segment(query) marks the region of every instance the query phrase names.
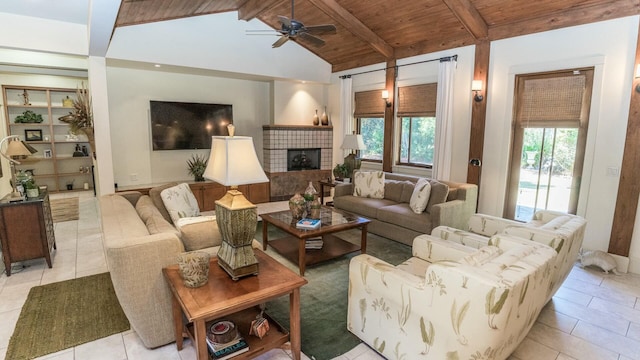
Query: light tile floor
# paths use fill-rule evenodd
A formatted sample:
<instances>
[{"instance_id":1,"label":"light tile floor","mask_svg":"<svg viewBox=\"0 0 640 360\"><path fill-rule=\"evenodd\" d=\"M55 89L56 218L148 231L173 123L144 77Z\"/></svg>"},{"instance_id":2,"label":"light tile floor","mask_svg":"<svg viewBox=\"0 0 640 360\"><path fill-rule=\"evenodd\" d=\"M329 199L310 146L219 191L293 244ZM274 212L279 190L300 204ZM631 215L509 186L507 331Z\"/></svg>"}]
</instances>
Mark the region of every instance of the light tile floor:
<instances>
[{"instance_id":1,"label":"light tile floor","mask_svg":"<svg viewBox=\"0 0 640 360\"><path fill-rule=\"evenodd\" d=\"M572 359L599 360L608 359L619 360L640 359L640 276L632 274L617 275L607 275L596 269L583 269L576 266L553 299L544 309L528 336L511 356L509 360L545 360L549 359L566 360ZM53 194L52 199L67 196L80 196L80 220L54 224L58 249L53 256L53 268L48 269L44 260L34 260L23 263L27 266L8 277L3 273L0 278L0 359L5 358L6 348L23 304L31 287L35 286L105 272L107 268L102 243L97 202L91 191L66 194ZM120 360L157 359L188 360L196 358L193 346L187 341L183 350L178 352L173 344L152 350L145 349L135 332L131 330L40 358L57 360L114 359ZM347 353L340 356L336 360L373 360L382 359L366 345L362 344ZM277 350L264 355L259 359L266 360L291 359L284 350ZM281 209L286 203L262 205L259 212Z\"/></svg>"}]
</instances>

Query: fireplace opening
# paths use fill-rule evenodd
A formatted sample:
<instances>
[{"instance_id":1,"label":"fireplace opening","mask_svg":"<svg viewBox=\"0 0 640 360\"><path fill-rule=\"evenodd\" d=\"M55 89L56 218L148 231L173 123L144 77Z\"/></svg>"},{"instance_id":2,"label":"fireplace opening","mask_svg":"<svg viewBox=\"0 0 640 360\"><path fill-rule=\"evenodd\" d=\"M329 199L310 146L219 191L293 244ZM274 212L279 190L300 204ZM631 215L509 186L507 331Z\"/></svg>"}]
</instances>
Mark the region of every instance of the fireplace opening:
<instances>
[{"instance_id":1,"label":"fireplace opening","mask_svg":"<svg viewBox=\"0 0 640 360\"><path fill-rule=\"evenodd\" d=\"M320 169L321 148L306 148L304 149L287 149L287 171L308 170L313 170Z\"/></svg>"}]
</instances>

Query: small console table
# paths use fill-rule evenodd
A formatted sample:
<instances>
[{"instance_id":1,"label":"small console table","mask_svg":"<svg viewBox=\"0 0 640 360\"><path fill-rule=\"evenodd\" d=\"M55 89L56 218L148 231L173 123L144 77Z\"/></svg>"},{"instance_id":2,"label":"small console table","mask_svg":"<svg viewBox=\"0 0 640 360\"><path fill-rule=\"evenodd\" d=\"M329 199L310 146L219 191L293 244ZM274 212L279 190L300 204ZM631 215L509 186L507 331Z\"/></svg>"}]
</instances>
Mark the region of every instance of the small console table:
<instances>
[{"instance_id":1,"label":"small console table","mask_svg":"<svg viewBox=\"0 0 640 360\"><path fill-rule=\"evenodd\" d=\"M11 263L44 257L49 268L52 268L51 253L52 249L56 249L55 237L48 192L42 189L38 197L15 202L9 202L10 194L0 200L0 238L3 258L7 276L11 276Z\"/></svg>"}]
</instances>

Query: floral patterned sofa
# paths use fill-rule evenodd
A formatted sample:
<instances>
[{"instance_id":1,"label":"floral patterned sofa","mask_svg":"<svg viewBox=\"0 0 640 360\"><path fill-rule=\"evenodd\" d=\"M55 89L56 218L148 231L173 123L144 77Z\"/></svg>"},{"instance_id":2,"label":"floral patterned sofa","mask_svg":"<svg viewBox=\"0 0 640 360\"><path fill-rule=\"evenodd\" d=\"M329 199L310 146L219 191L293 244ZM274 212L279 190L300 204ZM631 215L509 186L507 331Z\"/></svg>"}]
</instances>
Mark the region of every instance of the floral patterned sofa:
<instances>
[{"instance_id":1,"label":"floral patterned sofa","mask_svg":"<svg viewBox=\"0 0 640 360\"><path fill-rule=\"evenodd\" d=\"M546 302L558 253L549 246L509 235L499 234L488 239L486 246L476 248L463 245L455 237L445 240L429 235L420 235L414 239L411 258L401 265L393 266L372 256L364 254L352 258L349 269L348 329L385 357L391 359L506 359L526 335Z\"/></svg>"},{"instance_id":2,"label":"floral patterned sofa","mask_svg":"<svg viewBox=\"0 0 640 360\"><path fill-rule=\"evenodd\" d=\"M555 261L551 287L546 301L552 297L565 280L577 259L584 237L586 225L586 220L579 216L547 210L540 210L535 213L532 220L526 223L520 222L483 214L474 214L469 218L467 231L444 226L437 227L432 230L431 235L446 240L453 240L467 246L476 247L486 246L491 236L501 234L519 237L550 246L556 251L558 255Z\"/></svg>"}]
</instances>

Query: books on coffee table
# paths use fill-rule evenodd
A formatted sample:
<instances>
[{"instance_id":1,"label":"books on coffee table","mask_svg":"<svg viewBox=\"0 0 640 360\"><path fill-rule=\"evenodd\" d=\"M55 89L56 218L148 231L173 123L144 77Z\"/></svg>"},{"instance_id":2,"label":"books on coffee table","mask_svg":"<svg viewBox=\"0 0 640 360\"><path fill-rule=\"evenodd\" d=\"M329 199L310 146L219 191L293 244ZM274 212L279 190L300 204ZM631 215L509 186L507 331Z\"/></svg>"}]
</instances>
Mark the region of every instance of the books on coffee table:
<instances>
[{"instance_id":1,"label":"books on coffee table","mask_svg":"<svg viewBox=\"0 0 640 360\"><path fill-rule=\"evenodd\" d=\"M296 223L296 228L300 229L311 230L319 228L321 224L321 220L317 219L303 218Z\"/></svg>"},{"instance_id":2,"label":"books on coffee table","mask_svg":"<svg viewBox=\"0 0 640 360\"><path fill-rule=\"evenodd\" d=\"M323 245L323 242L322 237L313 237L315 238L310 238L305 240L305 249L310 250L317 250L322 249Z\"/></svg>"},{"instance_id":3,"label":"books on coffee table","mask_svg":"<svg viewBox=\"0 0 640 360\"><path fill-rule=\"evenodd\" d=\"M246 341L242 336L238 334L235 339L227 343L223 344L216 343L212 341L207 337L206 340L207 345L211 358L215 360L224 360L229 359L235 356L248 351L249 349L248 345Z\"/></svg>"}]
</instances>

